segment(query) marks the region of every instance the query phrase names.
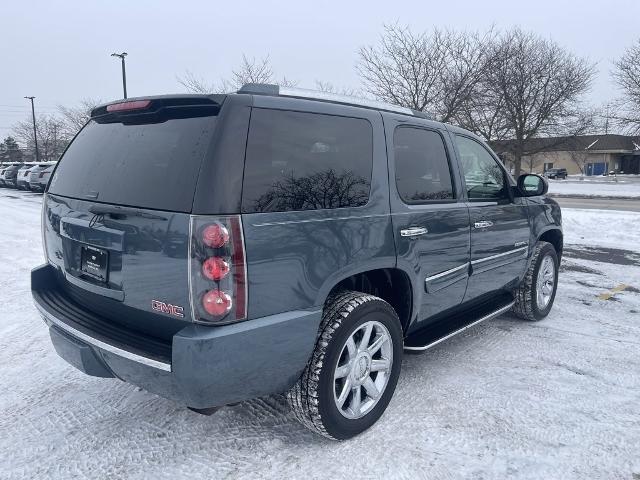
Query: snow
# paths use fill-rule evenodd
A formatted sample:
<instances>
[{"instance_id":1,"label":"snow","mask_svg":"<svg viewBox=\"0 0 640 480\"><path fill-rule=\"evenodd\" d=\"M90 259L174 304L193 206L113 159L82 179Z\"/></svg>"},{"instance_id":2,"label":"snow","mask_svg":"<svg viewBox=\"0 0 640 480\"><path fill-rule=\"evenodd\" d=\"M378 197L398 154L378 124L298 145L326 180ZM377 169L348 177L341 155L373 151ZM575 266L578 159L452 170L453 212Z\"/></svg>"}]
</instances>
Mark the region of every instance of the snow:
<instances>
[{"instance_id":1,"label":"snow","mask_svg":"<svg viewBox=\"0 0 640 480\"><path fill-rule=\"evenodd\" d=\"M620 248L640 252L640 214L635 212L585 209L562 209L564 239L565 243Z\"/></svg>"},{"instance_id":2,"label":"snow","mask_svg":"<svg viewBox=\"0 0 640 480\"><path fill-rule=\"evenodd\" d=\"M573 252L564 262L556 303L550 317L539 323L525 323L507 315L481 324L421 355L405 355L397 391L384 417L366 433L345 443L330 442L304 429L294 419L279 396L255 400L222 409L211 417L201 416L123 382L85 376L61 360L53 351L46 328L31 303L28 270L42 262L39 225L40 199L37 195L0 189L0 294L5 306L0 326L0 479L71 478L111 479L240 478L513 478L531 479L636 478L640 472L640 295L636 290L625 290L606 302L596 296L620 284L640 287L640 270L633 254L624 256L629 262L594 261L578 258L589 247L614 247L640 253L640 214L611 211L564 210L567 249Z\"/></svg>"},{"instance_id":3,"label":"snow","mask_svg":"<svg viewBox=\"0 0 640 480\"><path fill-rule=\"evenodd\" d=\"M629 176L627 177L620 177L617 182L613 177L586 177L581 181L575 177L570 177L566 180L549 179L549 191L550 195L569 196L608 197L627 197L640 198L640 178Z\"/></svg>"}]
</instances>

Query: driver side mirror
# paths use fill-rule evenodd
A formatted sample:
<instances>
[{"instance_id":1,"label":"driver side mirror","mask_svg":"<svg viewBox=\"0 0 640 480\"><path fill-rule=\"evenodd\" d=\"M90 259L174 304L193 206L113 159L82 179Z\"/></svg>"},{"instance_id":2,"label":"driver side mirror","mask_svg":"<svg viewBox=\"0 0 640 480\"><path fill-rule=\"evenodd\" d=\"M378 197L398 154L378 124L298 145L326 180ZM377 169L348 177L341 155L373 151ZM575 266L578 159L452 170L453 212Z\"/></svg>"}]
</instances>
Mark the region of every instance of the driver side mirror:
<instances>
[{"instance_id":1,"label":"driver side mirror","mask_svg":"<svg viewBox=\"0 0 640 480\"><path fill-rule=\"evenodd\" d=\"M523 174L518 178L517 185L520 196L527 197L537 196L546 194L548 191L548 181L540 175L532 174Z\"/></svg>"}]
</instances>

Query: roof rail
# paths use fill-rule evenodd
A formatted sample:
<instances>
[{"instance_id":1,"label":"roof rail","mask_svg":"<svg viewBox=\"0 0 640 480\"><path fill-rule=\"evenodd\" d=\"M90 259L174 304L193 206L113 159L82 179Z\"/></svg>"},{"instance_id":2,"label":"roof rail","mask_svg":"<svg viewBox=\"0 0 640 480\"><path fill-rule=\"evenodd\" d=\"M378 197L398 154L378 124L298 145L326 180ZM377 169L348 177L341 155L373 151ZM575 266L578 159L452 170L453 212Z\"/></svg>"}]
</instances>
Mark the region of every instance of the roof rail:
<instances>
[{"instance_id":1,"label":"roof rail","mask_svg":"<svg viewBox=\"0 0 640 480\"><path fill-rule=\"evenodd\" d=\"M400 106L363 98L320 91L308 89L289 87L285 87L273 84L249 83L242 86L237 93L277 96L281 96L319 100L329 102L362 107L414 116L427 119L432 119L428 114L405 107Z\"/></svg>"}]
</instances>

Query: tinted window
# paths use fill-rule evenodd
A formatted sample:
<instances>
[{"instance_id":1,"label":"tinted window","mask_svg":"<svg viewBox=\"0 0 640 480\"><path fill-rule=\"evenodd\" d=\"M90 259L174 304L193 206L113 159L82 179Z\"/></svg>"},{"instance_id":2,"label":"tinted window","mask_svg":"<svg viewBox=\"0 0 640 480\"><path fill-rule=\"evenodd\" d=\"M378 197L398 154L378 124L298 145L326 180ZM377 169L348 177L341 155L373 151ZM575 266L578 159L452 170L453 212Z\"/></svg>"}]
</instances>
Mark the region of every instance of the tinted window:
<instances>
[{"instance_id":1,"label":"tinted window","mask_svg":"<svg viewBox=\"0 0 640 480\"><path fill-rule=\"evenodd\" d=\"M73 141L63 156L51 182L49 191L55 194L110 203L165 210L187 212L191 211L195 187L201 163L211 139L216 119L210 116L193 118L169 119L161 123L141 124L103 123L90 122Z\"/></svg>"},{"instance_id":2,"label":"tinted window","mask_svg":"<svg viewBox=\"0 0 640 480\"><path fill-rule=\"evenodd\" d=\"M407 203L421 203L426 201L449 200L454 198L450 170L445 147L441 136L436 132L422 129L406 127L396 128L394 136L395 173L398 192L403 201Z\"/></svg>"},{"instance_id":3,"label":"tinted window","mask_svg":"<svg viewBox=\"0 0 640 480\"><path fill-rule=\"evenodd\" d=\"M465 179L466 186L469 199L478 199L487 200L507 198L508 193L505 187L505 176L503 171L499 164L481 144L469 138L461 136L455 136L459 153L461 166Z\"/></svg>"},{"instance_id":4,"label":"tinted window","mask_svg":"<svg viewBox=\"0 0 640 480\"><path fill-rule=\"evenodd\" d=\"M368 202L372 165L372 128L368 120L317 114L259 109L253 109L246 154L242 208L243 212L265 212L322 209L361 206Z\"/></svg>"}]
</instances>

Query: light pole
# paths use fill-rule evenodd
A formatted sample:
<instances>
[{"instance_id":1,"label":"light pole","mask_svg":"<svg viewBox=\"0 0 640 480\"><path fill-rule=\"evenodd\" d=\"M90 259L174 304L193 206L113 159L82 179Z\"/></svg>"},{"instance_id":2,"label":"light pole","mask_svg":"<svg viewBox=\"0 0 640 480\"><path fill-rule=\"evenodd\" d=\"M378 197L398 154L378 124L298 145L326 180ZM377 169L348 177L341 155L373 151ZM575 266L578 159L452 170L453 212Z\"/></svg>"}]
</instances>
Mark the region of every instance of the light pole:
<instances>
[{"instance_id":1,"label":"light pole","mask_svg":"<svg viewBox=\"0 0 640 480\"><path fill-rule=\"evenodd\" d=\"M126 79L125 58L127 55L126 51L121 53L112 53L111 56L121 58L122 72L123 89L124 95L124 99L128 98L127 97Z\"/></svg>"},{"instance_id":2,"label":"light pole","mask_svg":"<svg viewBox=\"0 0 640 480\"><path fill-rule=\"evenodd\" d=\"M39 162L39 155L37 139L36 120L35 116L34 101L35 97L33 96L26 96L23 98L30 100L31 104L32 113L33 127L34 138L35 152L36 162Z\"/></svg>"}]
</instances>

